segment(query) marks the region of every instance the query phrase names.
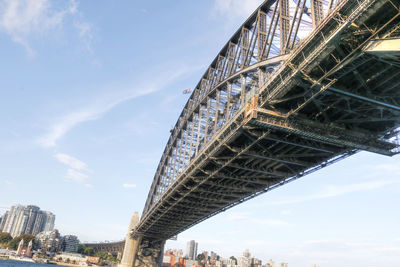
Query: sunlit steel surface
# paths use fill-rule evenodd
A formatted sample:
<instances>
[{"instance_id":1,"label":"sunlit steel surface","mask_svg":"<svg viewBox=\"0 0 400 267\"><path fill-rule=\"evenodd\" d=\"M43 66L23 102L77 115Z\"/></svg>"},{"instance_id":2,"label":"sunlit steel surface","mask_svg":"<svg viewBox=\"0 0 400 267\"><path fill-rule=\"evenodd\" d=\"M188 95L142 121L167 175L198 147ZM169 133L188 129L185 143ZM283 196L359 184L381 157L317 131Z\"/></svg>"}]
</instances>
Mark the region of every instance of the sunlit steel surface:
<instances>
[{"instance_id":1,"label":"sunlit steel surface","mask_svg":"<svg viewBox=\"0 0 400 267\"><path fill-rule=\"evenodd\" d=\"M347 0L341 1L305 0L266 0L244 23L221 50L198 83L172 131L156 172L140 222L132 235L142 237L149 241L165 240L202 221L233 206L326 166L362 150L390 156L399 152L397 129L400 125L400 65L397 41L400 36L399 0Z\"/></svg>"}]
</instances>

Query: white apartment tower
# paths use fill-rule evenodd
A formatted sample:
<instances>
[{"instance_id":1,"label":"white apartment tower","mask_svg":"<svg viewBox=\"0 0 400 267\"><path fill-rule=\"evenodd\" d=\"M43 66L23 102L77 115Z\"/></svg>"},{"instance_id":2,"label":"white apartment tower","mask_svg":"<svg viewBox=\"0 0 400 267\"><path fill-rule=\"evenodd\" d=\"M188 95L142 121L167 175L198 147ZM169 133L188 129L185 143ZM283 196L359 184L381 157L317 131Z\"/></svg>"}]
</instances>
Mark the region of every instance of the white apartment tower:
<instances>
[{"instance_id":1,"label":"white apartment tower","mask_svg":"<svg viewBox=\"0 0 400 267\"><path fill-rule=\"evenodd\" d=\"M40 208L36 206L30 205L25 206L19 205L15 205L5 214L4 219L0 225L0 231L9 233L13 238L22 234L31 234L35 235L43 231L52 231L54 228L55 215L50 212L40 210Z\"/></svg>"},{"instance_id":2,"label":"white apartment tower","mask_svg":"<svg viewBox=\"0 0 400 267\"><path fill-rule=\"evenodd\" d=\"M197 255L198 243L197 243L193 240L192 240L187 243L186 253L186 257L190 260L195 260Z\"/></svg>"}]
</instances>

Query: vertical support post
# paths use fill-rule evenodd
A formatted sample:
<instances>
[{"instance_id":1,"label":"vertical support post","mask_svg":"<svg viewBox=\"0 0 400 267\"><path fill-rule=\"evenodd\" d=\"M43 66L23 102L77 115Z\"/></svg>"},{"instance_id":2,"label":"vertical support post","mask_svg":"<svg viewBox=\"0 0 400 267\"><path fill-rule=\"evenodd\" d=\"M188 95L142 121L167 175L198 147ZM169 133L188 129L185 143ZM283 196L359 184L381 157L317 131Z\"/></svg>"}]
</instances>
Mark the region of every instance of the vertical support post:
<instances>
[{"instance_id":1,"label":"vertical support post","mask_svg":"<svg viewBox=\"0 0 400 267\"><path fill-rule=\"evenodd\" d=\"M219 117L219 109L220 93L221 91L217 89L216 94L216 112L214 120L215 120L214 123L214 136L217 130L218 121Z\"/></svg>"},{"instance_id":2,"label":"vertical support post","mask_svg":"<svg viewBox=\"0 0 400 267\"><path fill-rule=\"evenodd\" d=\"M246 64L247 56L249 48L249 31L248 29L243 27L242 29L241 36L241 43L240 62L240 67L241 69L244 68L245 64Z\"/></svg>"},{"instance_id":3,"label":"vertical support post","mask_svg":"<svg viewBox=\"0 0 400 267\"><path fill-rule=\"evenodd\" d=\"M322 0L311 0L311 8L312 20L313 28L315 28L319 25L323 18L323 4Z\"/></svg>"},{"instance_id":4,"label":"vertical support post","mask_svg":"<svg viewBox=\"0 0 400 267\"><path fill-rule=\"evenodd\" d=\"M201 127L202 116L201 103L199 107L198 120L198 129L196 139L196 155L198 154L198 150L200 141Z\"/></svg>"},{"instance_id":5,"label":"vertical support post","mask_svg":"<svg viewBox=\"0 0 400 267\"><path fill-rule=\"evenodd\" d=\"M232 83L228 82L227 85L227 104L226 117L226 121L228 121L230 117L230 109L231 99L232 87Z\"/></svg>"},{"instance_id":6,"label":"vertical support post","mask_svg":"<svg viewBox=\"0 0 400 267\"><path fill-rule=\"evenodd\" d=\"M285 46L286 48L286 43L289 38L288 39L289 31L290 16L289 9L289 1L287 0L280 0L280 5L279 9L280 13L280 51L281 55L286 53Z\"/></svg>"},{"instance_id":7,"label":"vertical support post","mask_svg":"<svg viewBox=\"0 0 400 267\"><path fill-rule=\"evenodd\" d=\"M265 57L264 56L267 38L267 17L266 13L260 10L258 12L258 32L257 30L258 38L258 44L257 49L258 57L258 61L262 61Z\"/></svg>"},{"instance_id":8,"label":"vertical support post","mask_svg":"<svg viewBox=\"0 0 400 267\"><path fill-rule=\"evenodd\" d=\"M246 91L245 93L246 87L246 77L243 75L242 74L240 79L241 81L241 94L240 99L242 108L245 104L245 95Z\"/></svg>"},{"instance_id":9,"label":"vertical support post","mask_svg":"<svg viewBox=\"0 0 400 267\"><path fill-rule=\"evenodd\" d=\"M207 143L208 129L209 124L210 108L210 99L207 95L206 99L207 101L207 109L206 118L205 131L203 140L203 144Z\"/></svg>"}]
</instances>

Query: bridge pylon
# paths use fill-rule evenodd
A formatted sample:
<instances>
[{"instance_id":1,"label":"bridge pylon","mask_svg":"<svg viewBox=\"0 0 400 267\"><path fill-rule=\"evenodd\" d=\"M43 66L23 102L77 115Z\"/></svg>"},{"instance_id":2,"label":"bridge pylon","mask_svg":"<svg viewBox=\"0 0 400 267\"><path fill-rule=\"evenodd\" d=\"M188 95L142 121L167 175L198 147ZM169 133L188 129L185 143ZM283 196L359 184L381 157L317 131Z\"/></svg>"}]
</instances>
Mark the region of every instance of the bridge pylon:
<instances>
[{"instance_id":1,"label":"bridge pylon","mask_svg":"<svg viewBox=\"0 0 400 267\"><path fill-rule=\"evenodd\" d=\"M128 232L126 236L123 256L119 267L162 267L162 258L165 240L155 240L144 236L140 234L135 233L135 229L139 223L139 216L138 212L134 212L130 221Z\"/></svg>"}]
</instances>

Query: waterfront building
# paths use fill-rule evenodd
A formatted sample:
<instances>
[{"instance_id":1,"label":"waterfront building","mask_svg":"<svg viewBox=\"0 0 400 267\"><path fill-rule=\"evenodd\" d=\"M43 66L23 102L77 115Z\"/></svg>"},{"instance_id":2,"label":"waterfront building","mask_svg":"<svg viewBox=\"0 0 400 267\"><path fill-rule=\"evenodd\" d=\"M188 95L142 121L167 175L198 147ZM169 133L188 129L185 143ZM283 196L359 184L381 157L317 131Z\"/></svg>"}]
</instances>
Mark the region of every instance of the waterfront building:
<instances>
[{"instance_id":1,"label":"waterfront building","mask_svg":"<svg viewBox=\"0 0 400 267\"><path fill-rule=\"evenodd\" d=\"M197 255L198 243L197 243L193 240L192 240L187 243L186 253L186 257L191 260L195 260Z\"/></svg>"},{"instance_id":2,"label":"waterfront building","mask_svg":"<svg viewBox=\"0 0 400 267\"><path fill-rule=\"evenodd\" d=\"M60 250L62 246L62 239L58 230L56 229L52 231L42 232L36 235L35 239L36 243L35 248L43 253L50 252L56 252Z\"/></svg>"},{"instance_id":3,"label":"waterfront building","mask_svg":"<svg viewBox=\"0 0 400 267\"><path fill-rule=\"evenodd\" d=\"M35 235L45 230L50 231L54 229L55 215L50 212L40 210L40 208L36 206L32 205L23 206L21 205L14 205L6 213L0 225L0 231L7 232L13 237L18 236L22 234L31 234Z\"/></svg>"},{"instance_id":4,"label":"waterfront building","mask_svg":"<svg viewBox=\"0 0 400 267\"><path fill-rule=\"evenodd\" d=\"M79 240L77 236L71 235L67 235L62 238L62 251L67 252L73 253L77 252L79 243Z\"/></svg>"},{"instance_id":5,"label":"waterfront building","mask_svg":"<svg viewBox=\"0 0 400 267\"><path fill-rule=\"evenodd\" d=\"M64 262L70 262L68 263L74 262L78 265L83 265L87 263L88 257L77 253L62 252L64 253L55 255L54 259L57 260Z\"/></svg>"}]
</instances>

